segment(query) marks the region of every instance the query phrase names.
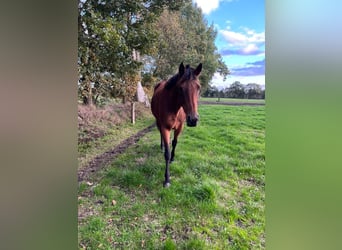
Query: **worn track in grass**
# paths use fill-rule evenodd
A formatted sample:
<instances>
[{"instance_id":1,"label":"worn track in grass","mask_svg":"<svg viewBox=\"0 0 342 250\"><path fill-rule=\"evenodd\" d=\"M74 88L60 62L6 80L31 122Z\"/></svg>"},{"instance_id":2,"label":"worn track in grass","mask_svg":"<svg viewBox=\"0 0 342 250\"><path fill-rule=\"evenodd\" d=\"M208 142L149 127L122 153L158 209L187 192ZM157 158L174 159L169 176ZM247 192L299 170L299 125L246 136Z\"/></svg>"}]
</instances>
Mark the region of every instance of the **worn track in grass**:
<instances>
[{"instance_id":1,"label":"worn track in grass","mask_svg":"<svg viewBox=\"0 0 342 250\"><path fill-rule=\"evenodd\" d=\"M114 148L102 154L95 157L89 164L78 171L78 182L81 182L87 180L91 174L96 172L114 159L118 155L122 153L129 147L137 142L142 137L147 133L151 131L156 125L155 123L142 130L126 139ZM243 102L245 103L223 102L201 101L198 103L201 104L208 105L213 104L220 105L243 106L255 106L266 105L263 103L251 103Z\"/></svg>"},{"instance_id":2,"label":"worn track in grass","mask_svg":"<svg viewBox=\"0 0 342 250\"><path fill-rule=\"evenodd\" d=\"M102 154L95 157L89 164L78 171L78 182L84 181L88 179L91 174L94 173L103 167L110 162L118 155L122 153L130 146L134 144L139 141L139 139L152 130L156 125L154 122L153 124L141 130L137 133L131 136L123 141L114 148Z\"/></svg>"}]
</instances>

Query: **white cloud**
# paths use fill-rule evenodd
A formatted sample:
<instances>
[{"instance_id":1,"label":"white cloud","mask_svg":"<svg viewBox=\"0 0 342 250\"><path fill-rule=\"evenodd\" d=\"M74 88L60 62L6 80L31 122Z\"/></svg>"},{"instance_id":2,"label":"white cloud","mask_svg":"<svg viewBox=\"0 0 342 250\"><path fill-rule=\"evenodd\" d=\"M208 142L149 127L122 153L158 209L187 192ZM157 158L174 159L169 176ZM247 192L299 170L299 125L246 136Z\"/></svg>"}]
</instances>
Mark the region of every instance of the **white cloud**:
<instances>
[{"instance_id":1,"label":"white cloud","mask_svg":"<svg viewBox=\"0 0 342 250\"><path fill-rule=\"evenodd\" d=\"M204 14L209 14L213 11L217 9L219 6L220 2L231 2L234 0L193 0L194 4L195 2L199 8L201 8Z\"/></svg>"},{"instance_id":2,"label":"white cloud","mask_svg":"<svg viewBox=\"0 0 342 250\"><path fill-rule=\"evenodd\" d=\"M258 47L254 44L248 44L244 49L243 47L243 52L245 52L247 54L258 50Z\"/></svg>"},{"instance_id":3,"label":"white cloud","mask_svg":"<svg viewBox=\"0 0 342 250\"><path fill-rule=\"evenodd\" d=\"M241 33L234 32L229 30L220 30L219 33L222 34L223 38L227 41L233 44L240 45L238 44L246 43L247 40L248 42L248 37L245 35Z\"/></svg>"},{"instance_id":4,"label":"white cloud","mask_svg":"<svg viewBox=\"0 0 342 250\"><path fill-rule=\"evenodd\" d=\"M195 2L199 8L201 8L203 13L205 14L209 14L213 11L217 9L219 6L220 2L231 2L235 0L193 0L194 4Z\"/></svg>"},{"instance_id":5,"label":"white cloud","mask_svg":"<svg viewBox=\"0 0 342 250\"><path fill-rule=\"evenodd\" d=\"M218 0L194 0L194 2L198 4L196 5L201 8L204 14L208 14L218 8L219 4L220 1Z\"/></svg>"},{"instance_id":6,"label":"white cloud","mask_svg":"<svg viewBox=\"0 0 342 250\"><path fill-rule=\"evenodd\" d=\"M255 31L248 28L243 28L243 32L238 32L232 31L230 26L229 25L226 29L218 31L226 41L230 43L230 46L238 46L242 47L247 45L251 43L264 43L265 41L265 32L262 32L258 33Z\"/></svg>"},{"instance_id":7,"label":"white cloud","mask_svg":"<svg viewBox=\"0 0 342 250\"><path fill-rule=\"evenodd\" d=\"M245 27L240 29L242 30L239 32L231 30L230 22L227 22L228 26L224 29L219 30L220 35L228 44L223 48L221 48L221 54L225 56L228 55L261 55L265 53L263 48L265 41L265 32L257 32L254 30Z\"/></svg>"}]
</instances>

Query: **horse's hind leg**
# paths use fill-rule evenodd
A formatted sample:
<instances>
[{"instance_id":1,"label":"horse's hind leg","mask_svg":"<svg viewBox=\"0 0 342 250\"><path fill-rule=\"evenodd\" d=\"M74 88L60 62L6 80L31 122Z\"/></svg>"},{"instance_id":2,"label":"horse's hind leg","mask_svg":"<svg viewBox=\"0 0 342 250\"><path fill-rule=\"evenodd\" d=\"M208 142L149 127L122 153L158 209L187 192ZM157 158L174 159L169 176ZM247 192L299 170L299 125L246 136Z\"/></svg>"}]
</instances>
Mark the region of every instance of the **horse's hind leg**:
<instances>
[{"instance_id":1,"label":"horse's hind leg","mask_svg":"<svg viewBox=\"0 0 342 250\"><path fill-rule=\"evenodd\" d=\"M177 143L178 139L177 141L179 135L180 135L181 132L183 127L181 126L175 130L174 133L174 139L172 141L172 148L171 157L170 161L172 162L173 160L174 162L175 150Z\"/></svg>"}]
</instances>

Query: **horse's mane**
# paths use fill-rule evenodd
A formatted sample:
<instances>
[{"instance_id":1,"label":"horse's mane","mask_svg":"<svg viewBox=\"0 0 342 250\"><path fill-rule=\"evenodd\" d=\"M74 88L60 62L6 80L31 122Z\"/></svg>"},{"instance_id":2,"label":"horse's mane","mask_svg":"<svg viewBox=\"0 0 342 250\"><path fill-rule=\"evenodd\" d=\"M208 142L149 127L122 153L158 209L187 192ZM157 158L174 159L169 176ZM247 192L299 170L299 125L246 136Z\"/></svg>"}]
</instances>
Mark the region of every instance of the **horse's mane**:
<instances>
[{"instance_id":1,"label":"horse's mane","mask_svg":"<svg viewBox=\"0 0 342 250\"><path fill-rule=\"evenodd\" d=\"M193 73L195 69L191 67L189 66L191 65L186 65L185 75L184 73L186 80L194 79L192 80L196 79Z\"/></svg>"},{"instance_id":2,"label":"horse's mane","mask_svg":"<svg viewBox=\"0 0 342 250\"><path fill-rule=\"evenodd\" d=\"M165 89L171 90L177 83L179 79L179 73L177 73L177 74L173 76L166 82ZM185 72L183 75L183 76L185 79L186 80L195 79L193 72L195 70L189 66L191 65L186 65Z\"/></svg>"},{"instance_id":3,"label":"horse's mane","mask_svg":"<svg viewBox=\"0 0 342 250\"><path fill-rule=\"evenodd\" d=\"M154 86L154 91L156 91L156 90L161 84L161 82L160 82Z\"/></svg>"}]
</instances>

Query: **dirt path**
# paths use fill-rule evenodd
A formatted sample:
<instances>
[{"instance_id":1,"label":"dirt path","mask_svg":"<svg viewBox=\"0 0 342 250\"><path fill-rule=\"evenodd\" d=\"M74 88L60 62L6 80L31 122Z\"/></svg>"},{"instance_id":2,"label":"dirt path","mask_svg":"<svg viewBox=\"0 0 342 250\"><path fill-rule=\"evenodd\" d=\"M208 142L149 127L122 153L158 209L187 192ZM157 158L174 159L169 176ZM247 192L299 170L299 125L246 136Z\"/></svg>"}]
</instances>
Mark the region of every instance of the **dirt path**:
<instances>
[{"instance_id":1,"label":"dirt path","mask_svg":"<svg viewBox=\"0 0 342 250\"><path fill-rule=\"evenodd\" d=\"M157 125L153 124L133 135L123 141L113 149L95 157L89 164L78 171L78 182L84 181L88 179L91 174L97 171L113 160L116 156L122 153L130 146L136 143L142 137L147 133L151 131L151 130Z\"/></svg>"},{"instance_id":2,"label":"dirt path","mask_svg":"<svg viewBox=\"0 0 342 250\"><path fill-rule=\"evenodd\" d=\"M78 171L78 183L87 180L92 173L94 173L109 163L118 155L122 153L130 146L136 143L142 137L147 133L151 131L151 130L157 125L153 124L133 135L123 141L113 149L95 157L89 164ZM251 103L245 102L247 103L224 102L201 101L198 103L206 105L211 104L221 105L244 106L250 105L251 106L255 106L266 105L263 103Z\"/></svg>"}]
</instances>

